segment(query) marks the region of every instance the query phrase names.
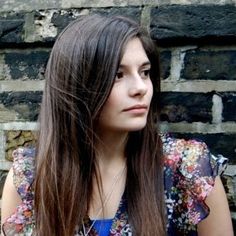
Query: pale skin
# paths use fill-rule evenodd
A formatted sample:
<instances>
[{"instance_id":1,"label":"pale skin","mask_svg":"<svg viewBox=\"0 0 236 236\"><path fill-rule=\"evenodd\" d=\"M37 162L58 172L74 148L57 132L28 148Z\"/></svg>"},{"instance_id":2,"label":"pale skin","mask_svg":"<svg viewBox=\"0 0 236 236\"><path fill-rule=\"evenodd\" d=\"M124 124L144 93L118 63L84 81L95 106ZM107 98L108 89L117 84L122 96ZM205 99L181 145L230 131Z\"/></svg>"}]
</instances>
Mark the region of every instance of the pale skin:
<instances>
[{"instance_id":1,"label":"pale skin","mask_svg":"<svg viewBox=\"0 0 236 236\"><path fill-rule=\"evenodd\" d=\"M234 235L233 230L232 224L231 217L227 200L223 185L221 181L220 177L216 177L215 185L212 191L208 197L206 199L206 203L209 207L210 208L210 212L209 216L198 224L198 230L199 236L232 236Z\"/></svg>"},{"instance_id":2,"label":"pale skin","mask_svg":"<svg viewBox=\"0 0 236 236\"><path fill-rule=\"evenodd\" d=\"M98 154L97 159L98 167L101 173L103 192L102 198L108 194L114 181L114 176L124 168L126 161L124 154L125 145L129 131L142 129L146 124L146 120L149 107L152 96L152 85L149 77L150 63L140 41L136 38L129 41L125 49L118 72L116 81L107 102L103 108L98 130L100 141L97 145ZM207 198L206 203L210 209L210 215L198 225L198 232L199 236L233 236L233 232L230 213L224 189L221 180L217 176L214 188ZM125 171L117 182L114 191L106 205L103 213L97 215L98 209L102 206L97 187L94 188L93 199L89 211L89 215L91 219L100 218L113 218L115 214L125 187L126 175ZM20 204L21 200L13 184L12 170L11 169L5 183L2 199L2 205L1 214L3 223L14 211L16 206ZM138 104L143 106L132 110L126 109Z\"/></svg>"}]
</instances>

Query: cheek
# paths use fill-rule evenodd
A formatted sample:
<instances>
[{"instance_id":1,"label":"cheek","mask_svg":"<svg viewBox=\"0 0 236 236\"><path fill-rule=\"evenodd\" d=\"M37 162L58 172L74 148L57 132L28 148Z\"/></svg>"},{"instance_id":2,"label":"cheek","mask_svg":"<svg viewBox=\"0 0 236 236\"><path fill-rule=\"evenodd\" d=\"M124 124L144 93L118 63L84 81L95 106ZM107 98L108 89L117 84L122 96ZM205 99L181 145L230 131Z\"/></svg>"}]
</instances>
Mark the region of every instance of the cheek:
<instances>
[{"instance_id":1,"label":"cheek","mask_svg":"<svg viewBox=\"0 0 236 236\"><path fill-rule=\"evenodd\" d=\"M112 89L110 94L104 106L105 107L109 108L113 108L119 106L119 105L121 98L121 90L115 87L112 88L114 89Z\"/></svg>"},{"instance_id":2,"label":"cheek","mask_svg":"<svg viewBox=\"0 0 236 236\"><path fill-rule=\"evenodd\" d=\"M103 107L101 112L101 116L111 116L115 109L119 107L120 96L119 95L116 91L112 90L108 98Z\"/></svg>"},{"instance_id":3,"label":"cheek","mask_svg":"<svg viewBox=\"0 0 236 236\"><path fill-rule=\"evenodd\" d=\"M148 92L150 100L151 101L153 94L153 86L151 80L150 82Z\"/></svg>"}]
</instances>

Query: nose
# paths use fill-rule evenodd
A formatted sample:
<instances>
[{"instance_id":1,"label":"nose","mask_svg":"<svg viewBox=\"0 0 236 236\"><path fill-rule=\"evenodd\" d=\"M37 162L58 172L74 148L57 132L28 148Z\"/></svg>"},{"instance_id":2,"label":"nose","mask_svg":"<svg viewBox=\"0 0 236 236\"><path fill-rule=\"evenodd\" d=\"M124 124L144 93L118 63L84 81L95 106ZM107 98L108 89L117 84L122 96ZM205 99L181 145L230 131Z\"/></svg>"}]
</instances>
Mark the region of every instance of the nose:
<instances>
[{"instance_id":1,"label":"nose","mask_svg":"<svg viewBox=\"0 0 236 236\"><path fill-rule=\"evenodd\" d=\"M148 87L146 82L145 79L141 78L142 77L138 74L137 74L135 75L134 75L132 79L130 81L130 85L129 92L130 96L135 97L133 96L138 96L142 97L143 96L147 93Z\"/></svg>"}]
</instances>

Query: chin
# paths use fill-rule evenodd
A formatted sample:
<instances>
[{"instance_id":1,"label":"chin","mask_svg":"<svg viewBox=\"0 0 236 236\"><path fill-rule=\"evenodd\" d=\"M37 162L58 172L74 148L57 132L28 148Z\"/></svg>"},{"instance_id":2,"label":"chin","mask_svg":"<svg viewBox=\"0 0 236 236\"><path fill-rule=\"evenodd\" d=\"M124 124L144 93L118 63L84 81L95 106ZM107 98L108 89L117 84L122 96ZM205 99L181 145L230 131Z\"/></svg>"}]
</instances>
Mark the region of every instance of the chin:
<instances>
[{"instance_id":1,"label":"chin","mask_svg":"<svg viewBox=\"0 0 236 236\"><path fill-rule=\"evenodd\" d=\"M147 120L145 119L141 119L134 121L135 120L130 121L124 120L123 121L116 124L110 124L106 123L105 125L100 125L101 129L101 130L105 131L105 130L113 132L127 132L138 131L144 129L147 123Z\"/></svg>"},{"instance_id":2,"label":"chin","mask_svg":"<svg viewBox=\"0 0 236 236\"><path fill-rule=\"evenodd\" d=\"M125 131L138 131L143 129L144 127L145 129L146 123L147 122L144 122L140 124L133 124L129 126L127 126L127 130Z\"/></svg>"},{"instance_id":3,"label":"chin","mask_svg":"<svg viewBox=\"0 0 236 236\"><path fill-rule=\"evenodd\" d=\"M139 131L145 128L145 126L141 126L143 127L132 128L134 129L129 129L130 132L137 131Z\"/></svg>"}]
</instances>

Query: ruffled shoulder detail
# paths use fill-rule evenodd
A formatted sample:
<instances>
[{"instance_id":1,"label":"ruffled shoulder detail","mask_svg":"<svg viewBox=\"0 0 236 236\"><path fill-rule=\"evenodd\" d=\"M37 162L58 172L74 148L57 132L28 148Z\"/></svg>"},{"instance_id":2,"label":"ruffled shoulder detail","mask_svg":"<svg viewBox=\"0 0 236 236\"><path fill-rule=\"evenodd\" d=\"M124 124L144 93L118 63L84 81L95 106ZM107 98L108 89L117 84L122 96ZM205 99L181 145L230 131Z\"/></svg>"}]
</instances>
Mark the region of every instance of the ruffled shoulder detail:
<instances>
[{"instance_id":1,"label":"ruffled shoulder detail","mask_svg":"<svg viewBox=\"0 0 236 236\"><path fill-rule=\"evenodd\" d=\"M11 235L28 236L33 235L35 225L33 204L34 194L32 187L32 184L34 180L35 166L34 167L35 159L35 149L23 148L19 148L13 152L13 156L14 160L13 165L13 180L17 190L23 202L18 206L13 214L4 222L3 227L3 231L4 235Z\"/></svg>"},{"instance_id":2,"label":"ruffled shoulder detail","mask_svg":"<svg viewBox=\"0 0 236 236\"><path fill-rule=\"evenodd\" d=\"M180 186L184 187L186 192L186 196L189 202L187 215L188 215L190 225L191 224L198 224L202 220L208 216L209 212L209 207L205 204L205 200L212 190L214 186L215 182L215 177L222 174L225 168L228 161L227 159L221 155L215 156L211 154L206 144L202 142L198 142L193 140L190 140L185 143L186 148L184 152L183 151L183 156L179 170L183 177L180 182Z\"/></svg>"},{"instance_id":3,"label":"ruffled shoulder detail","mask_svg":"<svg viewBox=\"0 0 236 236\"><path fill-rule=\"evenodd\" d=\"M209 207L205 204L205 200L212 190L215 182L215 177L221 174L225 168L227 163L227 159L221 155L215 156L211 154L206 144L195 140L174 139L166 135L162 137L165 160L165 186L167 205L168 217L173 227L178 228L185 236L185 233L196 230L196 225L202 220L208 216L209 212Z\"/></svg>"}]
</instances>

